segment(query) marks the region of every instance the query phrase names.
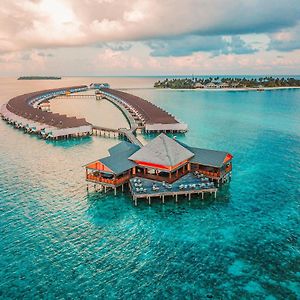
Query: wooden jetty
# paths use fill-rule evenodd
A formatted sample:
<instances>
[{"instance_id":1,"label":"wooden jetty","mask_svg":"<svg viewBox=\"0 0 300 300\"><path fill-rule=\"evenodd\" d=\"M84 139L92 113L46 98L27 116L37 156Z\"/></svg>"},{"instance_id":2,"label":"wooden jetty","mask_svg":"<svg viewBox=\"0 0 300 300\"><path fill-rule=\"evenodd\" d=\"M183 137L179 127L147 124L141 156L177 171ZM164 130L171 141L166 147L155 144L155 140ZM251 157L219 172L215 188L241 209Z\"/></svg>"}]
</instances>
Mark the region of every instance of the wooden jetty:
<instances>
[{"instance_id":1,"label":"wooden jetty","mask_svg":"<svg viewBox=\"0 0 300 300\"><path fill-rule=\"evenodd\" d=\"M89 98L94 98L95 100L96 96L95 94L62 94L64 95L60 95L55 98L62 99L72 99Z\"/></svg>"},{"instance_id":2,"label":"wooden jetty","mask_svg":"<svg viewBox=\"0 0 300 300\"><path fill-rule=\"evenodd\" d=\"M135 135L131 129L122 128L116 129L109 128L105 127L97 126L93 126L92 129L92 134L96 136L113 137L117 137L128 140L130 142L139 146L142 146L142 144Z\"/></svg>"}]
</instances>

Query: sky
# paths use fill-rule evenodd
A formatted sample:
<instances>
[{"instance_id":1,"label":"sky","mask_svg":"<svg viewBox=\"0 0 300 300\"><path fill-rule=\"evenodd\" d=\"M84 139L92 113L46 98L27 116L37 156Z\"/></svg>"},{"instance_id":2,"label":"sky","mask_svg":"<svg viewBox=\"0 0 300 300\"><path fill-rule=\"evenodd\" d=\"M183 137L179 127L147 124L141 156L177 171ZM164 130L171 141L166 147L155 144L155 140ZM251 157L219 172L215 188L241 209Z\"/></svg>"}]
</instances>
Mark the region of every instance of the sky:
<instances>
[{"instance_id":1,"label":"sky","mask_svg":"<svg viewBox=\"0 0 300 300\"><path fill-rule=\"evenodd\" d=\"M255 74L300 75L300 0L143 0L1 0L0 11L0 76L41 75L75 76L178 75L232 75Z\"/></svg>"}]
</instances>

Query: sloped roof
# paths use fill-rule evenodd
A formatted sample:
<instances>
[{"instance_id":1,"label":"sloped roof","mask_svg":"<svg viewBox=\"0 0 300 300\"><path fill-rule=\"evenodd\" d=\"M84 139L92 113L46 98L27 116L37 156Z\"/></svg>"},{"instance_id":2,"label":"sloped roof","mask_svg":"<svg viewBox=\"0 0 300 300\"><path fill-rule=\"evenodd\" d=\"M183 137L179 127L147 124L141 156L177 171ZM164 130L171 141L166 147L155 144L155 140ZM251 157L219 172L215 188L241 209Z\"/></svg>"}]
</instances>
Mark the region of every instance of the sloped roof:
<instances>
[{"instance_id":1,"label":"sloped roof","mask_svg":"<svg viewBox=\"0 0 300 300\"><path fill-rule=\"evenodd\" d=\"M226 152L213 150L197 148L193 147L189 147L190 150L195 154L193 158L189 161L196 163L207 166L216 167L221 167L223 164L226 157L228 153Z\"/></svg>"},{"instance_id":2,"label":"sloped roof","mask_svg":"<svg viewBox=\"0 0 300 300\"><path fill-rule=\"evenodd\" d=\"M110 169L117 175L122 173L132 168L137 165L132 161L128 159L128 157L138 150L139 146L124 141L109 149L109 152L110 156L100 159L98 160Z\"/></svg>"},{"instance_id":3,"label":"sloped roof","mask_svg":"<svg viewBox=\"0 0 300 300\"><path fill-rule=\"evenodd\" d=\"M152 140L146 145L136 152L129 157L130 160L146 162L167 166L174 166L185 160L190 159L194 154L189 150L178 143L178 142L162 133L154 139Z\"/></svg>"},{"instance_id":4,"label":"sloped roof","mask_svg":"<svg viewBox=\"0 0 300 300\"><path fill-rule=\"evenodd\" d=\"M190 160L190 162L195 163L196 163L207 166L216 167L221 168L224 163L224 161L227 156L228 155L233 156L229 153L224 151L219 151L215 150L205 149L194 147L189 146L184 143L180 141L178 141L182 146L188 149L192 152L194 153L194 155Z\"/></svg>"},{"instance_id":5,"label":"sloped roof","mask_svg":"<svg viewBox=\"0 0 300 300\"><path fill-rule=\"evenodd\" d=\"M108 151L111 154L109 155L113 155L119 152L130 152L134 153L136 151L140 149L140 147L139 146L126 141L123 141L110 148ZM130 153L129 155L131 155Z\"/></svg>"}]
</instances>

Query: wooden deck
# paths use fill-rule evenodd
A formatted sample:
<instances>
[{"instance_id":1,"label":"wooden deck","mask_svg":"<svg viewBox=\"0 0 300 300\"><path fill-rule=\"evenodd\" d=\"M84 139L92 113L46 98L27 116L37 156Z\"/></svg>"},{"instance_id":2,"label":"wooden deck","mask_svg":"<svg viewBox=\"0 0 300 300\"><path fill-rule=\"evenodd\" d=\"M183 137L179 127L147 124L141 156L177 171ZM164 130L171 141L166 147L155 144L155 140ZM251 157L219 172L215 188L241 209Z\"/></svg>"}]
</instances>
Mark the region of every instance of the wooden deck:
<instances>
[{"instance_id":1,"label":"wooden deck","mask_svg":"<svg viewBox=\"0 0 300 300\"><path fill-rule=\"evenodd\" d=\"M115 195L117 194L117 188L121 187L124 192L124 186L128 183L130 192L135 206L137 205L139 199L146 199L150 205L153 198L157 198L161 199L162 203L165 203L165 197L174 197L177 204L179 196L186 196L190 202L192 195L197 195L203 200L206 194L213 195L215 199L218 189L212 182L209 182L208 178L198 180L193 174L189 173L179 179L172 185L154 180L153 179L143 178L137 175L127 175L121 178L115 179L109 179L89 174L86 177L86 181L89 183L93 183L96 191L96 184L100 186L100 190L106 193L108 189L113 190ZM143 186L147 188L140 193L134 183L138 180L143 183ZM153 184L159 186L159 190L152 190ZM88 184L87 185L87 189L89 192Z\"/></svg>"},{"instance_id":2,"label":"wooden deck","mask_svg":"<svg viewBox=\"0 0 300 300\"><path fill-rule=\"evenodd\" d=\"M99 183L113 188L116 187L120 186L126 183L131 177L128 175L118 179L109 179L92 175L93 174L89 174L86 176L86 180L95 183Z\"/></svg>"},{"instance_id":3,"label":"wooden deck","mask_svg":"<svg viewBox=\"0 0 300 300\"><path fill-rule=\"evenodd\" d=\"M115 137L119 137L127 139L128 141L141 147L143 146L143 145L134 134L132 130L130 129L123 128L117 129L110 128L98 126L94 126L92 127L93 133L93 135L100 136L106 136L111 137L111 136Z\"/></svg>"},{"instance_id":4,"label":"wooden deck","mask_svg":"<svg viewBox=\"0 0 300 300\"><path fill-rule=\"evenodd\" d=\"M76 99L81 98L96 98L96 95L94 94L71 94L69 95L62 95L55 97L58 99L68 99L73 98L75 99L78 98Z\"/></svg>"}]
</instances>

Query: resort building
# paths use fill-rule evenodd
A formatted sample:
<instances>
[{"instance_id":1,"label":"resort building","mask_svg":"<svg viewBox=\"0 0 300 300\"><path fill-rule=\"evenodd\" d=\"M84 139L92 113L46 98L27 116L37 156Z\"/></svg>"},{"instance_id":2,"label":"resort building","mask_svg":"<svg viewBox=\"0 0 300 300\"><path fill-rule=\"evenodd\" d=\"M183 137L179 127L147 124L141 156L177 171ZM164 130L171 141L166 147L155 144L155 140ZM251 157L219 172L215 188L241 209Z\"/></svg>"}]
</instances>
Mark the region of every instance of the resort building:
<instances>
[{"instance_id":1,"label":"resort building","mask_svg":"<svg viewBox=\"0 0 300 300\"><path fill-rule=\"evenodd\" d=\"M230 87L228 83L226 82L222 82L219 84L219 88L229 88Z\"/></svg>"},{"instance_id":2,"label":"resort building","mask_svg":"<svg viewBox=\"0 0 300 300\"><path fill-rule=\"evenodd\" d=\"M188 146L162 133L151 141L146 145L141 147L124 141L109 149L109 156L94 161L86 165L86 180L95 184L99 184L103 189L112 188L116 195L117 187L122 186L122 191L125 184L129 184L133 198L136 203L137 198L146 198L167 196L169 195L176 196L182 194L189 195L202 193L202 197L205 192L216 193L218 185L225 182L231 177L232 165L232 155L226 152L198 148Z\"/></svg>"},{"instance_id":3,"label":"resort building","mask_svg":"<svg viewBox=\"0 0 300 300\"><path fill-rule=\"evenodd\" d=\"M110 88L110 85L107 83L91 83L89 86L89 88L94 89L109 88Z\"/></svg>"},{"instance_id":4,"label":"resort building","mask_svg":"<svg viewBox=\"0 0 300 300\"><path fill-rule=\"evenodd\" d=\"M203 83L198 82L194 84L196 85L194 86L196 89L199 88L205 88L205 85L201 84Z\"/></svg>"},{"instance_id":5,"label":"resort building","mask_svg":"<svg viewBox=\"0 0 300 300\"><path fill-rule=\"evenodd\" d=\"M206 84L205 87L205 88L214 89L218 87L218 85L214 84L216 83L210 82Z\"/></svg>"},{"instance_id":6,"label":"resort building","mask_svg":"<svg viewBox=\"0 0 300 300\"><path fill-rule=\"evenodd\" d=\"M240 84L240 82L233 82L232 84L231 82L231 87L234 88L238 88Z\"/></svg>"}]
</instances>

